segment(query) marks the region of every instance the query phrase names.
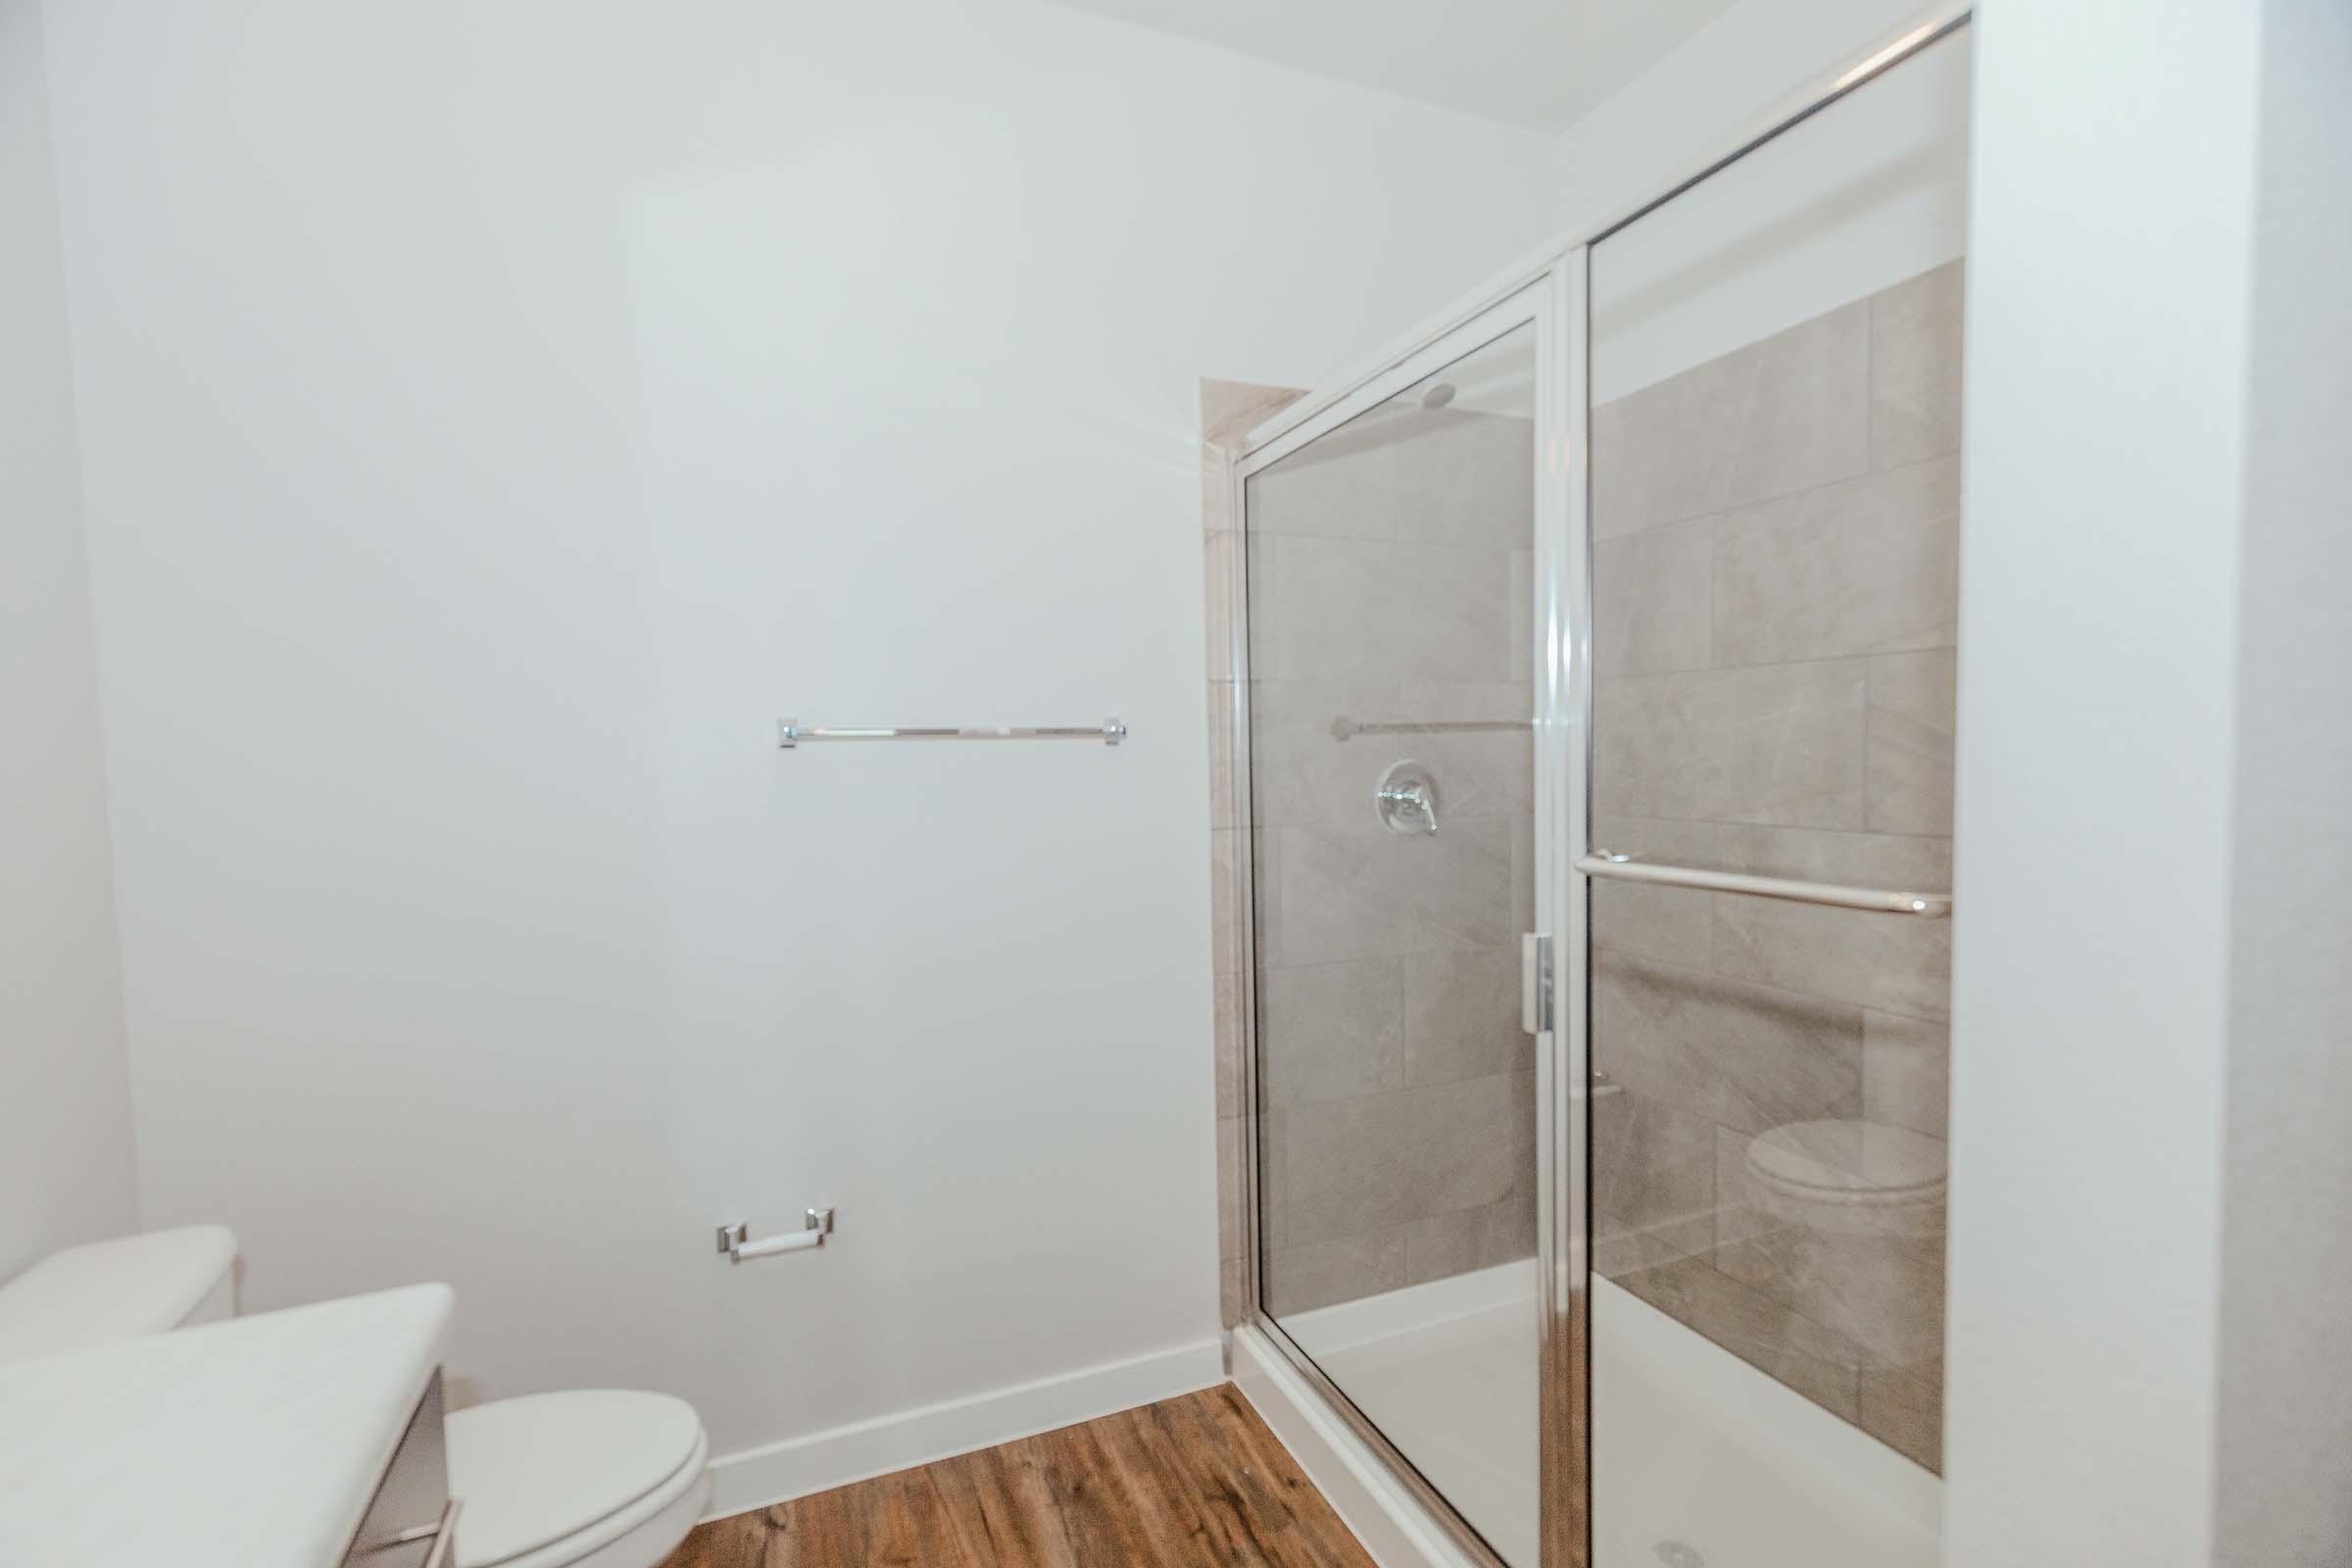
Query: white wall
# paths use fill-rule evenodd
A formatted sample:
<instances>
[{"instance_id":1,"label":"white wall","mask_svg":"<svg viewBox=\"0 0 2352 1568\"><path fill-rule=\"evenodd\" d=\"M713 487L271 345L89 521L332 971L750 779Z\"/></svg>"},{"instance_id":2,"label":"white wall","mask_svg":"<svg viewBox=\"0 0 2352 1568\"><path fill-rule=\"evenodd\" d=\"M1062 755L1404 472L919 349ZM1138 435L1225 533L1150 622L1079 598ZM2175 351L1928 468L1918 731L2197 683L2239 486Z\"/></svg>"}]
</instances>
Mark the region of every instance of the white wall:
<instances>
[{"instance_id":1,"label":"white wall","mask_svg":"<svg viewBox=\"0 0 2352 1568\"><path fill-rule=\"evenodd\" d=\"M1811 89L1824 73L1841 70L1918 24L1927 8L1915 0L1740 0L1668 56L1589 114L1558 140L1559 188L1566 192L1565 223L1581 230L1613 220L1697 172L1786 109L1790 96Z\"/></svg>"},{"instance_id":2,"label":"white wall","mask_svg":"<svg viewBox=\"0 0 2352 1568\"><path fill-rule=\"evenodd\" d=\"M135 1212L130 1124L90 606L75 458L73 394L40 14L36 0L0 0L0 1280L58 1247L134 1228Z\"/></svg>"},{"instance_id":3,"label":"white wall","mask_svg":"<svg viewBox=\"0 0 2352 1568\"><path fill-rule=\"evenodd\" d=\"M2260 8L2237 0L2102 0L2066 6L1987 0L1977 24L1956 837L1946 1544L1953 1567L2076 1562L2185 1565L2212 1561L2214 1437L2240 557Z\"/></svg>"},{"instance_id":4,"label":"white wall","mask_svg":"<svg viewBox=\"0 0 2352 1568\"><path fill-rule=\"evenodd\" d=\"M1617 399L1951 261L1965 250L1971 35L1964 29L1933 45L1594 247L1592 254L1592 399L1596 405Z\"/></svg>"},{"instance_id":5,"label":"white wall","mask_svg":"<svg viewBox=\"0 0 2352 1568\"><path fill-rule=\"evenodd\" d=\"M2352 884L2352 620L2342 603L2352 566L2352 316L2342 297L2344 260L2352 243L2352 12L2340 0L2269 0L2265 7L2249 366L2232 857L2231 969L2214 1562L2230 1567L2352 1561L2352 1338L2346 1331L2352 1270L2352 907L2343 894Z\"/></svg>"},{"instance_id":6,"label":"white wall","mask_svg":"<svg viewBox=\"0 0 2352 1568\"><path fill-rule=\"evenodd\" d=\"M183 6L82 0L54 12L59 158L79 374L143 1188L154 1223L218 1218L241 1232L255 1306L440 1276L461 1292L455 1370L484 1393L578 1383L650 1384L696 1399L721 1451L1186 1344L1216 1333L1196 374L1290 381L1353 354L1544 235L1545 140L1042 6L531 3ZM1127 747L774 750L773 722L1089 721L1114 711L1134 727ZM740 1215L765 1234L819 1200L840 1208L826 1251L730 1270L710 1226Z\"/></svg>"},{"instance_id":7,"label":"white wall","mask_svg":"<svg viewBox=\"0 0 2352 1568\"><path fill-rule=\"evenodd\" d=\"M1553 140L1541 241L1492 275L1467 275L1445 307L1355 344L1299 385L1319 392L1350 381L1371 366L1400 357L1492 298L1498 277L1525 279L1529 270L1667 192L1818 94L1827 79L1938 20L1945 7L1913 0L1740 0ZM1823 203L1818 176L1759 184L1748 237L1785 245L1790 235L1767 227L1771 198L1818 204L1797 230L1798 250L1746 279L1729 274L1754 258L1734 250L1711 277L1691 279L1692 296L1729 283L1728 291L1688 316L1689 298L1659 300L1654 309L1676 320L1645 353L1604 367L1603 400L1706 359L1706 340L1730 341L1766 318L1786 326L1881 286L1947 260L1963 248L1947 203L1919 194L1940 186L1966 155L1946 142L1955 71L1947 64L1930 83L1913 74L1908 89L1879 96L1882 127L1908 140L1893 159L1859 160L1841 202ZM1595 309L1622 313L1611 326L1623 333L1626 302L1596 298Z\"/></svg>"}]
</instances>

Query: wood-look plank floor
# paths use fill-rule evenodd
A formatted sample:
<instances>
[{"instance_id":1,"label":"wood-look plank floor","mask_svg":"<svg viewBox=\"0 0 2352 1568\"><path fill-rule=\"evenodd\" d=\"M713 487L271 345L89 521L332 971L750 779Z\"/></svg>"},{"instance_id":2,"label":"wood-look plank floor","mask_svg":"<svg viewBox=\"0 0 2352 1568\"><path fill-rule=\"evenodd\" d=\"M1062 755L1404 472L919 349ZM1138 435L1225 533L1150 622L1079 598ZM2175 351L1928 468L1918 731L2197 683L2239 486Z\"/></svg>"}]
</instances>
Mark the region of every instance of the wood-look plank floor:
<instances>
[{"instance_id":1,"label":"wood-look plank floor","mask_svg":"<svg viewBox=\"0 0 2352 1568\"><path fill-rule=\"evenodd\" d=\"M691 1534L665 1568L1372 1568L1372 1561L1237 1390L1230 1384L701 1526Z\"/></svg>"}]
</instances>

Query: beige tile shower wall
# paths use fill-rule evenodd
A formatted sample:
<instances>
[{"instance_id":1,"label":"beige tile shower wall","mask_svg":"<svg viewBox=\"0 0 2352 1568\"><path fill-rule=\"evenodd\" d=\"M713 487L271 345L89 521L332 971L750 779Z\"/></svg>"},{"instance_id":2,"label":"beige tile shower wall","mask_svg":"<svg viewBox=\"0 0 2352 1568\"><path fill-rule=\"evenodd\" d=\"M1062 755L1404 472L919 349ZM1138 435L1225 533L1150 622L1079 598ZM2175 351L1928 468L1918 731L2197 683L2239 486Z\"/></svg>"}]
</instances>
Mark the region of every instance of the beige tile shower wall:
<instances>
[{"instance_id":1,"label":"beige tile shower wall","mask_svg":"<svg viewBox=\"0 0 2352 1568\"><path fill-rule=\"evenodd\" d=\"M1530 711L1528 615L1533 464L1532 424L1510 416L1414 408L1352 424L1253 481L1250 537L1252 812L1257 853L1257 993L1267 1307L1280 1316L1532 1255L1535 1240L1534 1054L1517 1019L1517 936L1532 922L1532 743L1526 729L1341 737L1335 720L1525 719ZM1440 833L1401 838L1377 821L1371 798L1382 773L1408 757L1426 765L1440 788Z\"/></svg>"},{"instance_id":2,"label":"beige tile shower wall","mask_svg":"<svg viewBox=\"0 0 2352 1568\"><path fill-rule=\"evenodd\" d=\"M1210 800L1209 805L1214 1018L1213 1052L1217 1122L1216 1168L1222 1322L1232 1328L1247 1314L1248 1237L1246 1157L1251 1126L1243 1087L1248 1080L1243 1059L1242 910L1250 893L1238 827L1245 798L1235 767L1234 719L1238 698L1232 648L1240 586L1239 524L1231 506L1232 456L1250 429L1303 394L1295 389L1205 379L1200 382L1202 506Z\"/></svg>"},{"instance_id":3,"label":"beige tile shower wall","mask_svg":"<svg viewBox=\"0 0 2352 1568\"><path fill-rule=\"evenodd\" d=\"M1594 843L1660 860L1814 880L1926 889L1949 888L1963 269L1957 261L1594 410ZM1944 1133L1949 923L1619 884L1593 887L1592 1048L1595 1066L1619 1090L1595 1100L1595 1256L1597 1269L1831 1410L1931 1467L1939 1464L1942 1228L1940 1204L1913 1205L1841 1233L1768 1211L1746 1172L1756 1135L1801 1122L1865 1120L1940 1141Z\"/></svg>"}]
</instances>

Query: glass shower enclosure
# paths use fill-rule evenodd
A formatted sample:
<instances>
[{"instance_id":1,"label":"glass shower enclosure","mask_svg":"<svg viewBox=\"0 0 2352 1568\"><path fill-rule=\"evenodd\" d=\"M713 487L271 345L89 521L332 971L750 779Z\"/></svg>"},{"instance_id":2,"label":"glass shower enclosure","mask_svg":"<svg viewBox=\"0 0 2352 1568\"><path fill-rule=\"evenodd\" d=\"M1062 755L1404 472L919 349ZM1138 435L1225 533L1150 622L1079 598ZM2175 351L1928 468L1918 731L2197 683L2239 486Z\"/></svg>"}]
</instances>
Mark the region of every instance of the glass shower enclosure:
<instances>
[{"instance_id":1,"label":"glass shower enclosure","mask_svg":"<svg viewBox=\"0 0 2352 1568\"><path fill-rule=\"evenodd\" d=\"M1538 1050L1521 1017L1522 934L1538 929L1536 713L1537 347L1547 301L1542 284L1476 318L1406 369L1403 386L1250 474L1244 488L1248 557L1249 772L1252 808L1260 1297L1265 1313L1481 1537L1514 1564L1538 1562Z\"/></svg>"},{"instance_id":2,"label":"glass shower enclosure","mask_svg":"<svg viewBox=\"0 0 2352 1568\"><path fill-rule=\"evenodd\" d=\"M1259 1333L1467 1561L1519 1567L1742 1564L1921 1568L1937 1560L1947 976L1968 37L1957 11L1864 60L1720 164L1613 225L1507 275L1437 334L1339 393L1295 408L1237 464L1245 585L1237 747L1246 760L1253 1333Z\"/></svg>"}]
</instances>

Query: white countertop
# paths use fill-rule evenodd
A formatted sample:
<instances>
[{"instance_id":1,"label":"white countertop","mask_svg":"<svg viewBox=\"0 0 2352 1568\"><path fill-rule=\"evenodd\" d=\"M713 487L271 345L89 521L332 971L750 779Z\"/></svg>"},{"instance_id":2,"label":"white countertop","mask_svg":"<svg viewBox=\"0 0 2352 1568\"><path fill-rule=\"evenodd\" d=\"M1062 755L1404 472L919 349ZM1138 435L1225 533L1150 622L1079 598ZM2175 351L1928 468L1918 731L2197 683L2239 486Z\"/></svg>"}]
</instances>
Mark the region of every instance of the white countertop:
<instances>
[{"instance_id":1,"label":"white countertop","mask_svg":"<svg viewBox=\"0 0 2352 1568\"><path fill-rule=\"evenodd\" d=\"M102 1568L335 1568L441 1356L455 1298L446 1285L423 1285L190 1328L0 1367L0 1564Z\"/></svg>"}]
</instances>

